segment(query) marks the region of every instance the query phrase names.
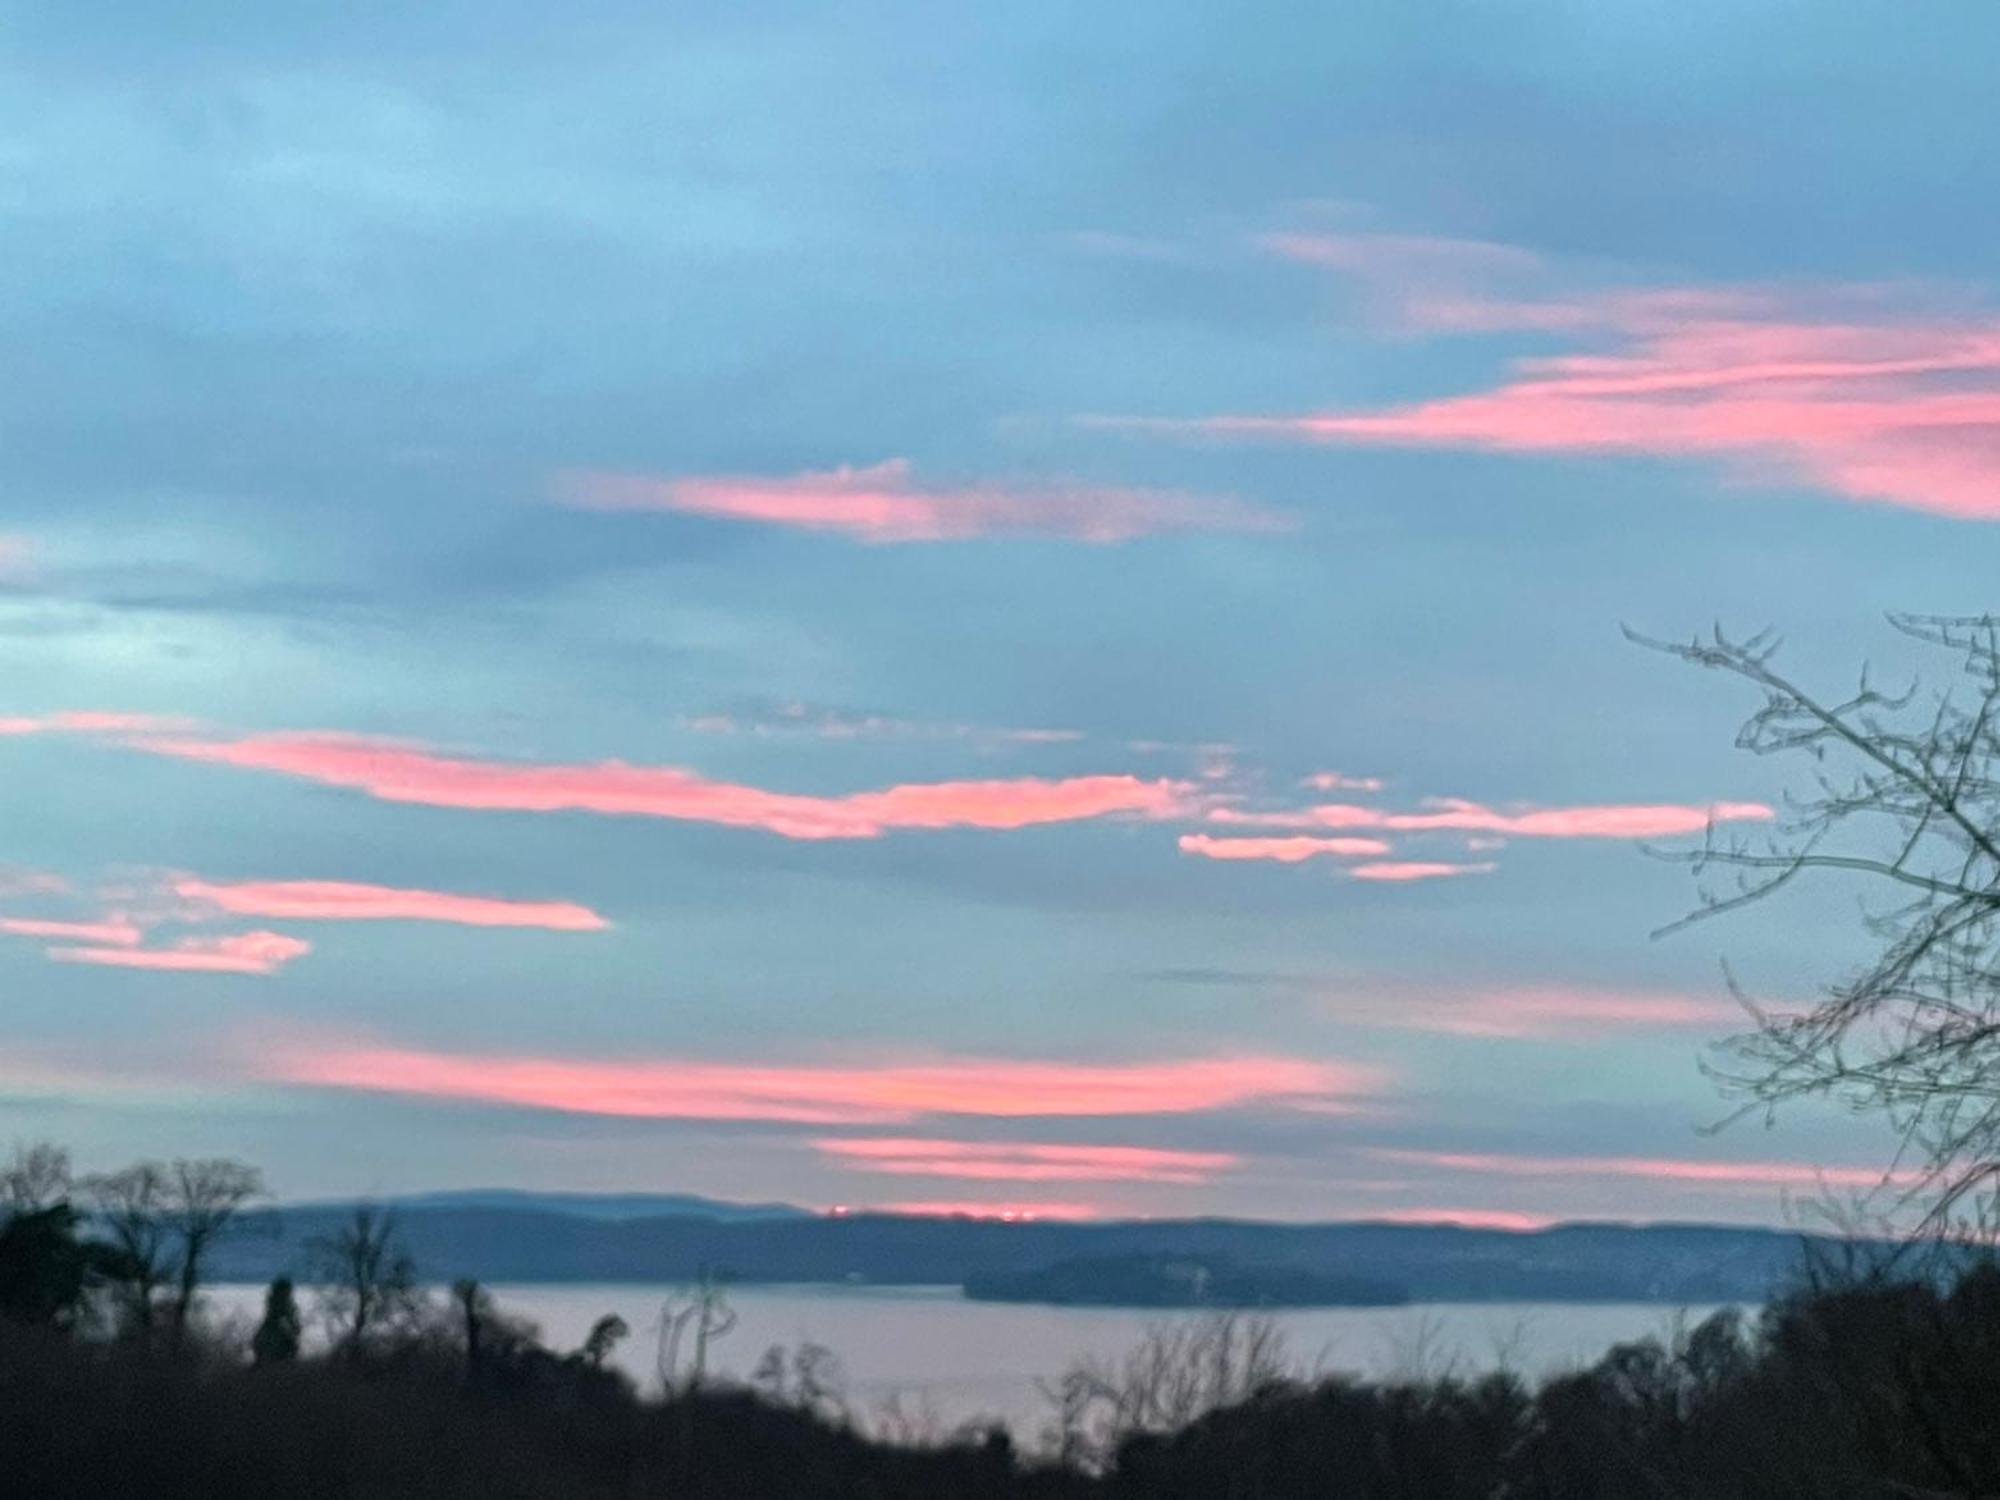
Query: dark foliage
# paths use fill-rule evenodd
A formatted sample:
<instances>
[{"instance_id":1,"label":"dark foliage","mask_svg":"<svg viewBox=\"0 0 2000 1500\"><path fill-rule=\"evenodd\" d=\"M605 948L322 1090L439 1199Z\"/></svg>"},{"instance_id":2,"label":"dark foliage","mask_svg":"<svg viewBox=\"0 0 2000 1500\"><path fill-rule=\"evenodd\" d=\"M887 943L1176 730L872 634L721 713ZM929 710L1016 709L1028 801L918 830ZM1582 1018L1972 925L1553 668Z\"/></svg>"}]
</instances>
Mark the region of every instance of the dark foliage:
<instances>
[{"instance_id":1,"label":"dark foliage","mask_svg":"<svg viewBox=\"0 0 2000 1500\"><path fill-rule=\"evenodd\" d=\"M976 1440L932 1450L900 1450L873 1443L843 1427L742 1391L710 1392L663 1402L642 1402L615 1376L541 1350L502 1361L488 1354L476 1385L463 1381L460 1361L420 1346L366 1364L347 1358L254 1368L146 1354L128 1345L87 1345L41 1330L0 1330L0 1467L8 1493L48 1500L142 1494L164 1500L283 1496L292 1500L584 1500L656 1496L706 1500L779 1500L791 1496L900 1500L947 1496L1059 1497L1085 1492L1077 1476L1019 1474L1007 1445Z\"/></svg>"},{"instance_id":2,"label":"dark foliage","mask_svg":"<svg viewBox=\"0 0 2000 1500\"><path fill-rule=\"evenodd\" d=\"M300 1351L303 1329L303 1320L296 1301L294 1285L290 1278L280 1277L273 1280L267 1291L263 1316L252 1338L250 1348L253 1362L259 1365L286 1363L296 1359Z\"/></svg>"},{"instance_id":3,"label":"dark foliage","mask_svg":"<svg viewBox=\"0 0 2000 1500\"><path fill-rule=\"evenodd\" d=\"M0 1318L28 1325L66 1327L82 1313L86 1295L97 1282L116 1269L116 1254L105 1247L78 1238L79 1215L65 1202L16 1213L0 1221Z\"/></svg>"},{"instance_id":4,"label":"dark foliage","mask_svg":"<svg viewBox=\"0 0 2000 1500\"><path fill-rule=\"evenodd\" d=\"M1134 1437L1122 1447L1108 1485L1115 1494L1142 1497L1380 1500L1847 1500L1939 1500L2000 1492L2000 1272L1982 1266L1945 1292L1919 1282L1880 1280L1802 1294L1773 1304L1753 1336L1734 1312L1721 1313L1668 1347L1650 1339L1618 1347L1587 1371L1552 1381L1535 1394L1508 1376L1385 1387L1330 1380L1313 1386L1279 1384L1164 1437Z\"/></svg>"},{"instance_id":5,"label":"dark foliage","mask_svg":"<svg viewBox=\"0 0 2000 1500\"><path fill-rule=\"evenodd\" d=\"M477 1364L446 1321L370 1355L248 1365L239 1355L80 1339L41 1319L0 1325L0 1469L10 1493L64 1500L66 1496L409 1497L689 1497L693 1500L785 1500L789 1497L986 1497L1229 1500L1903 1500L2000 1494L2000 1270L1980 1266L1943 1285L1886 1279L1856 1279L1776 1302L1754 1327L1726 1312L1667 1344L1649 1340L1618 1347L1593 1367L1533 1390L1511 1375L1378 1385L1343 1379L1269 1382L1173 1431L1128 1435L1095 1474L1025 1463L1003 1436L972 1433L930 1448L873 1441L825 1405L719 1386L648 1401L587 1353L557 1355L521 1332L487 1337Z\"/></svg>"}]
</instances>

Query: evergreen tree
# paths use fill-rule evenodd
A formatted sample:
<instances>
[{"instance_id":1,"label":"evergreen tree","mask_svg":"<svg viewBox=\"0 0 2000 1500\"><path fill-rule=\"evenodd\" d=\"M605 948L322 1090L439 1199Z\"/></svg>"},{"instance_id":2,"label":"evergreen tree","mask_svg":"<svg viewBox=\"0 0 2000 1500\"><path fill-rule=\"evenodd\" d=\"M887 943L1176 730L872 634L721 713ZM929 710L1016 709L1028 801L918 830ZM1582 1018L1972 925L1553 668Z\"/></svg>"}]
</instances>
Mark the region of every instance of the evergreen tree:
<instances>
[{"instance_id":1,"label":"evergreen tree","mask_svg":"<svg viewBox=\"0 0 2000 1500\"><path fill-rule=\"evenodd\" d=\"M101 1248L80 1240L78 1235L79 1215L65 1202L15 1214L0 1225L0 1318L41 1326L69 1326L81 1309L88 1290L100 1268Z\"/></svg>"},{"instance_id":2,"label":"evergreen tree","mask_svg":"<svg viewBox=\"0 0 2000 1500\"><path fill-rule=\"evenodd\" d=\"M280 1276L272 1281L267 1291L264 1316L252 1339L251 1347L254 1363L260 1366L291 1362L298 1357L301 1342L302 1320L295 1298L294 1284L289 1277Z\"/></svg>"}]
</instances>

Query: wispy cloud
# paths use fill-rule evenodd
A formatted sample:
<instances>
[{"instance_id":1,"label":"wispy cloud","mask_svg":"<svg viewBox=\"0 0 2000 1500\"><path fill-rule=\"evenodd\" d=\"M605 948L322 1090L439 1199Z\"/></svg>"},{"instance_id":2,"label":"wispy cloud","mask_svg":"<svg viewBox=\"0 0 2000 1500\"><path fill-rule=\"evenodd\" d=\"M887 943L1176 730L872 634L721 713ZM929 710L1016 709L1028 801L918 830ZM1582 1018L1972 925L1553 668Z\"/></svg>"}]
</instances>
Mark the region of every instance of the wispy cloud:
<instances>
[{"instance_id":1,"label":"wispy cloud","mask_svg":"<svg viewBox=\"0 0 2000 1500\"><path fill-rule=\"evenodd\" d=\"M564 901L526 901L338 881L308 880L221 883L180 876L172 882L172 893L188 901L235 915L327 921L388 920L450 923L479 927L536 928L560 931L600 931L610 926L603 917L586 906Z\"/></svg>"},{"instance_id":2,"label":"wispy cloud","mask_svg":"<svg viewBox=\"0 0 2000 1500\"><path fill-rule=\"evenodd\" d=\"M90 946L50 948L47 957L59 962L143 970L269 975L312 950L305 940L273 932L258 931L214 937L190 937L160 948Z\"/></svg>"},{"instance_id":3,"label":"wispy cloud","mask_svg":"<svg viewBox=\"0 0 2000 1500\"><path fill-rule=\"evenodd\" d=\"M583 764L518 763L450 756L406 744L330 733L302 733L227 740L146 735L127 742L135 749L198 762L280 774L327 785L354 788L383 801L456 808L550 813L567 811L679 820L758 829L801 840L874 838L893 830L971 828L1005 830L1122 815L1162 818L1179 812L1189 792L1187 783L1120 774L911 783L836 797L786 793L711 779L685 768L606 761Z\"/></svg>"},{"instance_id":4,"label":"wispy cloud","mask_svg":"<svg viewBox=\"0 0 2000 1500\"><path fill-rule=\"evenodd\" d=\"M1702 832L1711 822L1770 821L1775 813L1766 804L1727 801L1704 804L1613 804L1503 810L1460 798L1434 798L1422 803L1423 811L1397 812L1355 803L1324 803L1297 809L1257 811L1230 806L1215 806L1207 815L1211 823L1266 828L1391 831L1413 833L1456 832L1554 839L1631 839L1673 837Z\"/></svg>"},{"instance_id":5,"label":"wispy cloud","mask_svg":"<svg viewBox=\"0 0 2000 1500\"><path fill-rule=\"evenodd\" d=\"M1123 1146L982 1142L928 1138L835 1138L814 1140L815 1149L851 1167L875 1173L974 1180L1046 1181L1137 1181L1198 1185L1239 1164L1241 1158L1230 1153L1183 1151Z\"/></svg>"},{"instance_id":6,"label":"wispy cloud","mask_svg":"<svg viewBox=\"0 0 2000 1500\"><path fill-rule=\"evenodd\" d=\"M682 721L686 727L699 733L764 737L796 734L832 740L871 740L962 741L1003 745L1033 745L1075 743L1085 738L1081 731L1051 728L1000 728L956 722L914 719L889 714L862 712L790 700L782 703L758 703L691 716Z\"/></svg>"},{"instance_id":7,"label":"wispy cloud","mask_svg":"<svg viewBox=\"0 0 2000 1500\"><path fill-rule=\"evenodd\" d=\"M118 918L89 921L8 917L0 919L0 933L13 936L46 939L100 946L133 947L143 940L145 930L129 920Z\"/></svg>"},{"instance_id":8,"label":"wispy cloud","mask_svg":"<svg viewBox=\"0 0 2000 1500\"><path fill-rule=\"evenodd\" d=\"M895 459L875 465L785 476L716 475L663 478L585 471L562 476L556 487L556 498L570 507L600 511L667 512L836 534L875 544L959 541L1002 535L1046 535L1093 543L1122 542L1153 534L1188 531L1274 531L1288 528L1285 517L1232 498L1085 484L927 486L916 483L907 460Z\"/></svg>"},{"instance_id":9,"label":"wispy cloud","mask_svg":"<svg viewBox=\"0 0 2000 1500\"><path fill-rule=\"evenodd\" d=\"M67 877L57 872L38 870L15 866L0 865L0 899L10 899L25 896L63 895L71 891L71 884Z\"/></svg>"},{"instance_id":10,"label":"wispy cloud","mask_svg":"<svg viewBox=\"0 0 2000 1500\"><path fill-rule=\"evenodd\" d=\"M1619 1032L1693 1029L1712 1030L1742 1023L1742 1011L1726 999L1673 992L1556 985L1499 986L1433 990L1390 984L1339 986L1321 992L1321 1003L1328 1014L1361 1025L1479 1038L1594 1039Z\"/></svg>"},{"instance_id":11,"label":"wispy cloud","mask_svg":"<svg viewBox=\"0 0 2000 1500\"><path fill-rule=\"evenodd\" d=\"M1318 791L1349 791L1365 793L1381 792L1385 786L1383 778L1371 776L1355 776L1335 771L1319 771L1302 779L1301 785Z\"/></svg>"},{"instance_id":12,"label":"wispy cloud","mask_svg":"<svg viewBox=\"0 0 2000 1500\"><path fill-rule=\"evenodd\" d=\"M1404 883L1492 873L1498 867L1492 863L1457 863L1438 861L1376 861L1353 866L1344 871L1349 878L1365 881L1391 883Z\"/></svg>"},{"instance_id":13,"label":"wispy cloud","mask_svg":"<svg viewBox=\"0 0 2000 1500\"><path fill-rule=\"evenodd\" d=\"M139 714L81 710L66 710L43 715L0 716L0 736L14 737L49 734L97 735L134 733L171 732L187 727L185 719Z\"/></svg>"},{"instance_id":14,"label":"wispy cloud","mask_svg":"<svg viewBox=\"0 0 2000 1500\"><path fill-rule=\"evenodd\" d=\"M81 895L62 877L39 876L0 887L0 892L15 898L58 898L71 909L88 902L98 908L93 916L0 915L0 935L44 940L46 957L57 962L160 971L271 974L312 950L305 940L265 930L220 934L199 931L245 917L319 921L382 920L440 922L487 928L534 928L575 932L603 930L610 925L592 909L572 902L511 900L477 895L324 880L217 882L186 874L152 873ZM171 942L146 943L159 929L198 929Z\"/></svg>"},{"instance_id":15,"label":"wispy cloud","mask_svg":"<svg viewBox=\"0 0 2000 1500\"><path fill-rule=\"evenodd\" d=\"M1253 860L1297 863L1320 856L1353 857L1379 856L1391 852L1392 845L1382 840L1357 837L1326 837L1298 836L1222 838L1198 833L1179 836L1178 847L1182 852L1214 860Z\"/></svg>"},{"instance_id":16,"label":"wispy cloud","mask_svg":"<svg viewBox=\"0 0 2000 1500\"><path fill-rule=\"evenodd\" d=\"M1471 1153L1375 1148L1368 1153L1383 1160L1459 1172L1533 1178L1625 1178L1752 1188L1875 1187L1895 1178L1880 1168L1767 1161L1740 1161L1614 1156L1545 1156L1496 1153Z\"/></svg>"},{"instance_id":17,"label":"wispy cloud","mask_svg":"<svg viewBox=\"0 0 2000 1500\"><path fill-rule=\"evenodd\" d=\"M1352 277L1406 327L1434 333L1561 334L1589 346L1571 354L1522 353L1497 382L1475 391L1379 408L1175 419L1090 419L1102 426L1308 443L1473 449L1507 453L1597 454L1704 459L1722 464L1734 477L1761 484L1803 484L1855 501L1884 503L1965 519L2000 519L2000 318L1929 311L1913 292L1891 295L1878 286L1807 288L1677 286L1572 290L1560 286L1558 270L1509 247L1398 236L1277 234L1261 238L1260 249Z\"/></svg>"},{"instance_id":18,"label":"wispy cloud","mask_svg":"<svg viewBox=\"0 0 2000 1500\"><path fill-rule=\"evenodd\" d=\"M264 1077L299 1084L621 1117L789 1122L826 1125L902 1123L928 1115L1009 1118L1178 1114L1257 1105L1284 1107L1300 1102L1341 1109L1384 1086L1384 1074L1366 1066L1281 1057L1245 1056L1102 1064L963 1057L850 1066L722 1063L673 1058L630 1062L510 1054L459 1054L365 1045L320 1044L279 1047L260 1054L252 1064Z\"/></svg>"}]
</instances>

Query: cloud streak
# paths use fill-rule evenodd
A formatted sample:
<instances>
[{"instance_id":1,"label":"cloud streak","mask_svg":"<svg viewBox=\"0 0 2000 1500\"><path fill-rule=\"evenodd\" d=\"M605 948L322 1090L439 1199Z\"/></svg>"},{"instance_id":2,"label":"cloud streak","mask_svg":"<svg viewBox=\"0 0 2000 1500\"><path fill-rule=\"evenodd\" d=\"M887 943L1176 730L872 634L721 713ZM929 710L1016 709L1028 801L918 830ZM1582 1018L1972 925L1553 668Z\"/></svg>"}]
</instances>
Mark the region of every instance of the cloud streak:
<instances>
[{"instance_id":1,"label":"cloud streak","mask_svg":"<svg viewBox=\"0 0 2000 1500\"><path fill-rule=\"evenodd\" d=\"M617 1117L782 1122L829 1125L903 1123L929 1115L1005 1118L1131 1116L1190 1113L1258 1105L1281 1108L1301 1102L1341 1109L1381 1087L1384 1075L1372 1068L1282 1057L1240 1056L1155 1062L1097 1064L962 1057L856 1066L744 1064L672 1059L626 1062L508 1054L455 1054L366 1045L288 1046L255 1059L260 1075L295 1084Z\"/></svg>"},{"instance_id":2,"label":"cloud streak","mask_svg":"<svg viewBox=\"0 0 2000 1500\"><path fill-rule=\"evenodd\" d=\"M222 883L181 876L173 881L171 890L185 900L234 915L326 921L412 921L446 923L486 928L531 928L575 932L606 930L610 923L589 907L563 901L524 901L338 881L311 880Z\"/></svg>"},{"instance_id":3,"label":"cloud streak","mask_svg":"<svg viewBox=\"0 0 2000 1500\"><path fill-rule=\"evenodd\" d=\"M911 783L833 797L785 793L708 778L686 768L605 761L582 764L517 763L445 755L410 744L331 733L299 733L222 740L183 736L138 736L126 742L138 750L201 763L272 773L325 785L355 789L382 801L454 808L548 813L578 811L613 816L646 817L756 829L799 840L873 839L893 830L1012 829L1122 815L1159 818L1179 813L1190 790L1185 783L1120 774Z\"/></svg>"},{"instance_id":4,"label":"cloud streak","mask_svg":"<svg viewBox=\"0 0 2000 1500\"><path fill-rule=\"evenodd\" d=\"M138 925L119 917L95 921L79 921L11 917L0 919L0 934L64 941L99 946L133 947L143 940L144 932Z\"/></svg>"},{"instance_id":5,"label":"cloud streak","mask_svg":"<svg viewBox=\"0 0 2000 1500\"><path fill-rule=\"evenodd\" d=\"M1174 1184L1202 1184L1240 1163L1240 1157L1229 1153L1182 1151L1124 1146L981 1142L928 1138L840 1138L814 1140L814 1149L854 1169L883 1174L1002 1181L1140 1181Z\"/></svg>"},{"instance_id":6,"label":"cloud streak","mask_svg":"<svg viewBox=\"0 0 2000 1500\"><path fill-rule=\"evenodd\" d=\"M1091 543L1116 543L1159 533L1214 530L1267 532L1289 528L1284 517L1230 498L1121 487L1078 485L936 487L917 484L907 460L895 459L871 466L778 476L721 475L662 478L584 471L560 477L555 498L572 508L611 512L662 512L840 535L875 545L959 541L996 536L1044 535Z\"/></svg>"},{"instance_id":7,"label":"cloud streak","mask_svg":"<svg viewBox=\"0 0 2000 1500\"><path fill-rule=\"evenodd\" d=\"M0 716L0 737L20 737L50 734L108 735L134 733L169 732L186 727L187 720L142 714L81 710L66 710L43 715Z\"/></svg>"},{"instance_id":8,"label":"cloud streak","mask_svg":"<svg viewBox=\"0 0 2000 1500\"><path fill-rule=\"evenodd\" d=\"M1705 804L1611 804L1502 811L1468 799L1440 798L1427 801L1422 812L1395 812L1354 803L1324 803L1293 810L1249 811L1224 805L1208 811L1212 823L1243 827L1432 833L1452 832L1553 839L1623 839L1676 837L1702 832L1713 822L1770 821L1776 814L1762 803L1724 801Z\"/></svg>"},{"instance_id":9,"label":"cloud streak","mask_svg":"<svg viewBox=\"0 0 2000 1500\"><path fill-rule=\"evenodd\" d=\"M1353 866L1345 872L1351 879L1381 883L1408 883L1491 873L1498 867L1492 863L1458 863L1435 861L1376 861Z\"/></svg>"},{"instance_id":10,"label":"cloud streak","mask_svg":"<svg viewBox=\"0 0 2000 1500\"><path fill-rule=\"evenodd\" d=\"M1352 276L1407 327L1435 333L1523 332L1564 335L1588 346L1574 353L1522 355L1485 389L1385 407L1285 414L1234 414L1189 420L1091 419L1097 425L1215 437L1327 444L1708 460L1740 480L1765 485L1802 484L1854 501L1887 504L1961 519L2000 520L2000 318L1943 316L1891 302L1879 288L1659 287L1552 293L1549 268L1527 253L1473 242L1372 235L1270 235L1258 241L1266 252Z\"/></svg>"},{"instance_id":11,"label":"cloud streak","mask_svg":"<svg viewBox=\"0 0 2000 1500\"><path fill-rule=\"evenodd\" d=\"M309 942L268 930L214 937L192 937L162 948L87 946L49 948L46 955L56 962L140 970L269 976L312 950Z\"/></svg>"},{"instance_id":12,"label":"cloud streak","mask_svg":"<svg viewBox=\"0 0 2000 1500\"><path fill-rule=\"evenodd\" d=\"M1613 1178L1751 1188L1876 1187L1895 1177L1878 1168L1765 1161L1729 1161L1617 1156L1546 1156L1493 1153L1463 1153L1376 1148L1369 1153L1383 1160L1467 1173L1533 1178Z\"/></svg>"},{"instance_id":13,"label":"cloud streak","mask_svg":"<svg viewBox=\"0 0 2000 1500\"><path fill-rule=\"evenodd\" d=\"M1382 840L1356 837L1318 837L1304 836L1221 838L1204 834L1186 834L1179 838L1178 847L1184 853L1218 861L1272 861L1291 864L1322 856L1359 857L1383 855L1391 852L1392 845Z\"/></svg>"},{"instance_id":14,"label":"cloud streak","mask_svg":"<svg viewBox=\"0 0 2000 1500\"><path fill-rule=\"evenodd\" d=\"M1350 994L1329 994L1322 1001L1328 1014L1358 1024L1471 1038L1594 1039L1619 1032L1694 1029L1712 1030L1742 1024L1743 1014L1735 1004L1720 999L1662 991L1634 991L1553 985L1533 985L1432 992L1396 986Z\"/></svg>"}]
</instances>

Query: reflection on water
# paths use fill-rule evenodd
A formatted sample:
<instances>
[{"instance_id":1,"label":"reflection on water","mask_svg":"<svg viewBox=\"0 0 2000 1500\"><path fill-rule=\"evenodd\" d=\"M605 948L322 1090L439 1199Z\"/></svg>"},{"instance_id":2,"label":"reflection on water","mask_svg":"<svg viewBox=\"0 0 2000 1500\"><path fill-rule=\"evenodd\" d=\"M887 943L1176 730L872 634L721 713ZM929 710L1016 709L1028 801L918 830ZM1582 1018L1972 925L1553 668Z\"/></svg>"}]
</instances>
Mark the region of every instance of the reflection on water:
<instances>
[{"instance_id":1,"label":"reflection on water","mask_svg":"<svg viewBox=\"0 0 2000 1500\"><path fill-rule=\"evenodd\" d=\"M969 1302L955 1288L819 1285L732 1287L729 1298L741 1321L712 1351L711 1368L723 1375L747 1377L769 1345L821 1344L837 1355L848 1400L864 1414L894 1399L948 1427L977 1418L1001 1419L1031 1439L1047 1415L1036 1381L1054 1377L1083 1355L1120 1355L1166 1315L1156 1310L1063 1308ZM1291 1356L1301 1365L1376 1377L1489 1369L1502 1363L1533 1378L1593 1361L1615 1342L1668 1333L1678 1320L1697 1321L1715 1309L1647 1304L1476 1303L1296 1310L1277 1313ZM491 1290L503 1310L533 1320L551 1349L575 1349L601 1314L617 1312L633 1329L616 1361L642 1383L652 1383L661 1307L678 1288L665 1284L497 1284ZM218 1288L215 1309L226 1317L250 1317L261 1305L262 1287Z\"/></svg>"}]
</instances>

